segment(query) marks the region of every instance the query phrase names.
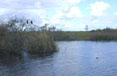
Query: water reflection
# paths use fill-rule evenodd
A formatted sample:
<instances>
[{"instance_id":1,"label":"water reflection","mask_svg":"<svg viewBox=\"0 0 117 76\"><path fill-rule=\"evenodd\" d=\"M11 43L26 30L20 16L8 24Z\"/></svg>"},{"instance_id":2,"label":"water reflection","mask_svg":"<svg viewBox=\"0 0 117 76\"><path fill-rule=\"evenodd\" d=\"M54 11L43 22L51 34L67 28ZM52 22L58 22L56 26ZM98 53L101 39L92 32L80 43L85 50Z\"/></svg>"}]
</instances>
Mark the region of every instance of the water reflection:
<instances>
[{"instance_id":1,"label":"water reflection","mask_svg":"<svg viewBox=\"0 0 117 76\"><path fill-rule=\"evenodd\" d=\"M3 58L5 57L0 57L0 76L117 76L117 46L116 48L117 42L100 42L82 41L74 41L72 42L57 42L57 44L59 48L59 52L56 53L50 56L43 57L41 58L37 56L33 56L33 57L30 56L21 58L11 57ZM98 57L98 59L95 58Z\"/></svg>"},{"instance_id":2,"label":"water reflection","mask_svg":"<svg viewBox=\"0 0 117 76\"><path fill-rule=\"evenodd\" d=\"M13 57L9 57L5 58L5 57L0 58L0 76L45 76L49 75L52 76L56 76L52 74L55 74L51 72L53 72L52 67L53 69L53 56L49 56L47 57L41 57L43 58L36 57L32 58L31 56L31 59L27 59L27 60L24 58L19 58L21 59Z\"/></svg>"}]
</instances>

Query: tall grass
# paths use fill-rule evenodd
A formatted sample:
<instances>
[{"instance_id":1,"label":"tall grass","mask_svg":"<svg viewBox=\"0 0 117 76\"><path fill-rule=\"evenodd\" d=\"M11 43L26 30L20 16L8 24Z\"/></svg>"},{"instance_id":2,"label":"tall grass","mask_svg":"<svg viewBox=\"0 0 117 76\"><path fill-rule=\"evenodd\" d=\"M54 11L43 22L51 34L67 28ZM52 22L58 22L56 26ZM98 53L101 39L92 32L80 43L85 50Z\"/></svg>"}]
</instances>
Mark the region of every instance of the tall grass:
<instances>
[{"instance_id":1,"label":"tall grass","mask_svg":"<svg viewBox=\"0 0 117 76\"><path fill-rule=\"evenodd\" d=\"M28 47L27 50L28 53L33 54L39 54L44 55L45 54L49 54L56 51L56 46L51 35L48 31L40 31L42 32L33 33L33 36L30 36L29 34L28 39L26 43L27 44L26 47Z\"/></svg>"},{"instance_id":2,"label":"tall grass","mask_svg":"<svg viewBox=\"0 0 117 76\"><path fill-rule=\"evenodd\" d=\"M105 29L103 30L96 31L98 30L94 31L63 31L59 32L59 30L57 33L57 31L53 33L54 40L59 41L69 41L80 40L84 40L99 41L117 41L117 30L113 30L109 29L110 30Z\"/></svg>"},{"instance_id":3,"label":"tall grass","mask_svg":"<svg viewBox=\"0 0 117 76\"><path fill-rule=\"evenodd\" d=\"M26 20L25 19L21 20L23 19L18 19L14 18L16 19L11 19L10 21L3 23L3 21L0 25L0 52L10 56L10 55L14 55L19 56L23 55L23 52L26 52L30 54L35 54L40 55L44 54L44 55L52 53L56 51L56 49L57 51L56 46L54 42L53 37L52 38L50 31L51 33L51 31L45 28L37 31L33 30L33 31L29 29L33 29L29 27L31 26L29 25L33 26L32 25L34 26L34 24L26 24Z\"/></svg>"}]
</instances>

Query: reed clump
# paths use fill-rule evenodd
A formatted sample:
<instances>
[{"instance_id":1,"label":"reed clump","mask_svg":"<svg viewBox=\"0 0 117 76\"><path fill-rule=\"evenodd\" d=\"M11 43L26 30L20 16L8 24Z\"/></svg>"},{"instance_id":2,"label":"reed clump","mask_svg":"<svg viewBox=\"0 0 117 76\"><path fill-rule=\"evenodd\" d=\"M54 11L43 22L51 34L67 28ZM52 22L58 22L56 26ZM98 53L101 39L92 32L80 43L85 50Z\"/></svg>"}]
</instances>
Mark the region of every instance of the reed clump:
<instances>
[{"instance_id":1,"label":"reed clump","mask_svg":"<svg viewBox=\"0 0 117 76\"><path fill-rule=\"evenodd\" d=\"M51 35L48 31L42 31L38 32L38 35L34 34L33 36L28 37L28 39L27 43L26 43L28 48L27 49L28 53L33 54L39 54L43 55L47 54L45 55L52 53L56 51L56 46Z\"/></svg>"},{"instance_id":2,"label":"reed clump","mask_svg":"<svg viewBox=\"0 0 117 76\"><path fill-rule=\"evenodd\" d=\"M31 27L35 25L32 23L29 24L29 23L30 22L25 19L21 19L15 18L13 19L12 19L7 22L1 22L0 25L0 52L2 53L10 56L11 55L21 56L24 53L22 52L26 52L30 54L39 54L39 55L43 54L47 54L55 52L57 50L56 47L55 43L54 42L53 37L52 37L50 32L52 31L50 30L49 30L46 28L40 28L42 27L38 28L41 30L36 30L33 28ZM28 21L28 25L27 23Z\"/></svg>"}]
</instances>

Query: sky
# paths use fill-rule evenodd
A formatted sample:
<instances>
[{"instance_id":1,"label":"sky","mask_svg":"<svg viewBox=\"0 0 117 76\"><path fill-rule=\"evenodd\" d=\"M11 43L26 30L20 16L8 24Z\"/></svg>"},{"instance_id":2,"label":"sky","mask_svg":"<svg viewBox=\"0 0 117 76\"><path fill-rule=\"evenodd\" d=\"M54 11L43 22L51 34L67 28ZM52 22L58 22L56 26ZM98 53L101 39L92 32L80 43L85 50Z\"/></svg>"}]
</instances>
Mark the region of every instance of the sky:
<instances>
[{"instance_id":1,"label":"sky","mask_svg":"<svg viewBox=\"0 0 117 76\"><path fill-rule=\"evenodd\" d=\"M102 29L108 27L113 28L117 28L117 0L0 0L0 18L1 20L5 20L13 16L21 17L25 17L29 19L33 20L33 22L39 26L41 26L47 23L51 26L54 26L65 31L83 31L85 30L85 26L88 25L89 30L96 29Z\"/></svg>"}]
</instances>

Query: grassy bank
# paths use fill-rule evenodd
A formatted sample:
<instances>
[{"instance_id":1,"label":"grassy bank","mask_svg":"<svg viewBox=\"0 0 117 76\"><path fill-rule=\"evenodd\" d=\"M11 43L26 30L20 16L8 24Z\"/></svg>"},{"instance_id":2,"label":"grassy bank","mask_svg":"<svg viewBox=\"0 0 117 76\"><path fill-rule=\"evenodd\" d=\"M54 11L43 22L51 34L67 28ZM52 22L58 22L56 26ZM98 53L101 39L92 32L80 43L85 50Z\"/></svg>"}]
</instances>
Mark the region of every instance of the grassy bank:
<instances>
[{"instance_id":1,"label":"grassy bank","mask_svg":"<svg viewBox=\"0 0 117 76\"><path fill-rule=\"evenodd\" d=\"M56 51L56 46L50 32L52 31L48 30L46 26L38 28L40 30L36 30L35 32L34 28L31 27L35 25L26 21L28 20L24 19L20 19L14 18L16 19L12 19L7 22L1 22L0 25L0 54L2 55L6 54L4 55L11 56L11 55L22 56L23 54L23 52L27 52L28 54L47 55Z\"/></svg>"},{"instance_id":2,"label":"grassy bank","mask_svg":"<svg viewBox=\"0 0 117 76\"><path fill-rule=\"evenodd\" d=\"M80 40L85 40L98 41L117 41L117 30L112 31L114 30L106 31L102 31L104 30L100 31L85 31L87 32L82 31L72 32L74 31L70 31L64 32L66 31L62 32L63 31L53 32L53 34L54 40L59 41L67 41Z\"/></svg>"}]
</instances>

